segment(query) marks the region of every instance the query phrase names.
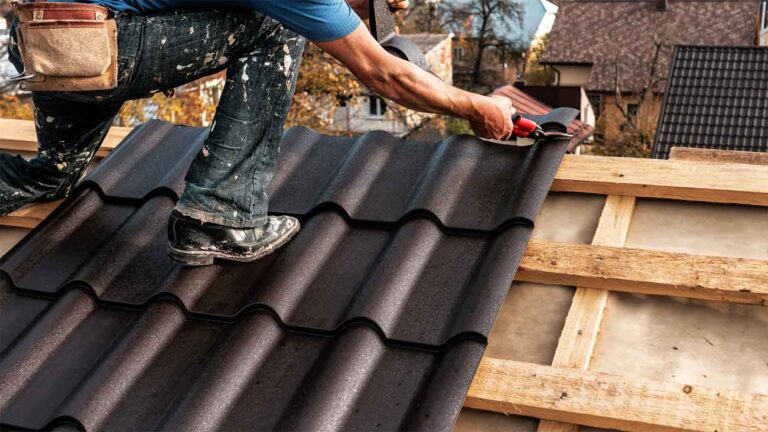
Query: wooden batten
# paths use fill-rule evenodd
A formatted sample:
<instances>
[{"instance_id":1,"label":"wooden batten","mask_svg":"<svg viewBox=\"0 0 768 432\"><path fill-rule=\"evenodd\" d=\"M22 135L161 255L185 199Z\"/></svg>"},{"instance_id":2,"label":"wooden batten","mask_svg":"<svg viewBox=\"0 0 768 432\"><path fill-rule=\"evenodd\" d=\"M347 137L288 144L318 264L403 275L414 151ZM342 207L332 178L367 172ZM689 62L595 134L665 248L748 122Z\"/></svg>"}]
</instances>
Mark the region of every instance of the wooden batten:
<instances>
[{"instance_id":1,"label":"wooden batten","mask_svg":"<svg viewBox=\"0 0 768 432\"><path fill-rule=\"evenodd\" d=\"M33 153L37 152L37 140L34 122L25 120L0 119L0 150L12 152L18 152ZM133 128L123 127L112 127L109 132L104 142L96 154L97 157L106 157L130 132Z\"/></svg>"},{"instance_id":2,"label":"wooden batten","mask_svg":"<svg viewBox=\"0 0 768 432\"><path fill-rule=\"evenodd\" d=\"M552 363L556 367L572 368L587 370L596 346L610 292L606 290L578 287L576 291L564 325ZM593 239L593 245L620 247L624 246L636 205L636 198L623 196L608 196ZM539 425L538 432L578 432L578 425L542 420Z\"/></svg>"},{"instance_id":3,"label":"wooden batten","mask_svg":"<svg viewBox=\"0 0 768 432\"><path fill-rule=\"evenodd\" d=\"M631 196L642 198L650 198L763 206L768 206L768 166L736 164L717 164L686 161L643 159L612 157L566 155L552 187L552 191Z\"/></svg>"},{"instance_id":4,"label":"wooden batten","mask_svg":"<svg viewBox=\"0 0 768 432\"><path fill-rule=\"evenodd\" d=\"M634 249L534 241L530 242L515 279L519 281L587 287L607 290L749 304L768 304L768 261L747 259L704 256Z\"/></svg>"},{"instance_id":5,"label":"wooden batten","mask_svg":"<svg viewBox=\"0 0 768 432\"><path fill-rule=\"evenodd\" d=\"M489 358L483 358L464 405L471 408L602 428L644 432L689 430L695 431L742 432L768 431L768 395L743 393L725 390L717 390L688 384L625 377L595 372Z\"/></svg>"},{"instance_id":6,"label":"wooden batten","mask_svg":"<svg viewBox=\"0 0 768 432\"><path fill-rule=\"evenodd\" d=\"M733 151L676 147L672 147L670 154L670 160L677 160L714 163L730 163L754 165L768 165L768 153L764 153L740 151Z\"/></svg>"},{"instance_id":7,"label":"wooden batten","mask_svg":"<svg viewBox=\"0 0 768 432\"><path fill-rule=\"evenodd\" d=\"M26 206L6 216L0 218L0 226L4 226L20 228L32 229L36 227L56 209L63 201L62 200L48 202L35 204Z\"/></svg>"}]
</instances>

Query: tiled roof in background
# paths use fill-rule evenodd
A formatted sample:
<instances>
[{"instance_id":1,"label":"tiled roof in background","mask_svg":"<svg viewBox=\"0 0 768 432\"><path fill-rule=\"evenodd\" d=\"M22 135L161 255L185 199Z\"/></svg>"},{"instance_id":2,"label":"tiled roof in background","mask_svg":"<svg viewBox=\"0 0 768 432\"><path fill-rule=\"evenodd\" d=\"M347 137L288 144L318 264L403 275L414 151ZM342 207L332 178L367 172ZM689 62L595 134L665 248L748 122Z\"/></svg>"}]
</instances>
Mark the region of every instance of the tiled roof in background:
<instances>
[{"instance_id":1,"label":"tiled roof in background","mask_svg":"<svg viewBox=\"0 0 768 432\"><path fill-rule=\"evenodd\" d=\"M67 202L2 260L0 342L0 424L37 429L56 422L75 422L90 430L209 430L278 429L301 430L447 430L453 425L486 344L488 333L510 285L532 229L532 222L548 191L568 143L549 142L530 147L501 146L464 136L433 144L404 141L380 132L357 138L324 137L302 128L287 131L272 188L274 211L299 215L305 228L287 247L257 263L193 268L180 267L165 256L167 216L181 188L185 170L203 142L205 131L153 122L137 130L99 167Z\"/></svg>"},{"instance_id":2,"label":"tiled roof in background","mask_svg":"<svg viewBox=\"0 0 768 432\"><path fill-rule=\"evenodd\" d=\"M511 100L516 110L522 114L537 115L542 115L550 112L552 108L520 89L512 85L506 85L495 90L494 94L505 96ZM569 144L569 151L574 149L589 139L592 135L594 128L588 124L584 123L580 120L575 119L568 125L567 132L574 135Z\"/></svg>"},{"instance_id":3,"label":"tiled roof in background","mask_svg":"<svg viewBox=\"0 0 768 432\"><path fill-rule=\"evenodd\" d=\"M575 0L561 2L559 11L542 57L542 63L559 64L593 64L587 89L593 91L616 91L616 61L623 90L636 91L647 86L656 40L664 43L656 77L666 77L673 46L679 44L724 45L756 45L756 19L758 12L758 2L754 0L697 0L669 1L668 11L657 11L655 0L610 1L600 0Z\"/></svg>"},{"instance_id":4,"label":"tiled roof in background","mask_svg":"<svg viewBox=\"0 0 768 432\"><path fill-rule=\"evenodd\" d=\"M768 152L768 48L748 47L712 47L683 46L677 47L670 72L668 88L659 122L653 153L654 158L667 159L672 147L690 147L708 149L763 152Z\"/></svg>"}]
</instances>

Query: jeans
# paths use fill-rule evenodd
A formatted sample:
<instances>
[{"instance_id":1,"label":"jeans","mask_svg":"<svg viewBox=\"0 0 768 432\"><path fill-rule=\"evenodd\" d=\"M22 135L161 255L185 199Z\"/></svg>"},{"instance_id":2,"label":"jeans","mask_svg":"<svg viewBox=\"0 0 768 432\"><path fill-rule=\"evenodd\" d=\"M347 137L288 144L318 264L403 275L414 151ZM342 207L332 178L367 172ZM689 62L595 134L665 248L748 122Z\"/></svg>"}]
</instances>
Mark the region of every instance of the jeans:
<instances>
[{"instance_id":1,"label":"jeans","mask_svg":"<svg viewBox=\"0 0 768 432\"><path fill-rule=\"evenodd\" d=\"M292 99L304 46L305 40L276 21L255 11L205 11L180 11L144 16L118 14L119 61L119 85L115 90L90 92L34 92L33 98L39 147L39 154L30 161L4 154L0 156L0 214L5 214L29 202L56 199L67 195L84 173L124 102L167 90L226 69L226 84L208 137L186 176L186 187L175 208L185 215L205 222L239 228L259 227L267 223L268 198L266 192L275 168L283 128ZM21 69L18 51L12 40L9 55L17 69Z\"/></svg>"}]
</instances>

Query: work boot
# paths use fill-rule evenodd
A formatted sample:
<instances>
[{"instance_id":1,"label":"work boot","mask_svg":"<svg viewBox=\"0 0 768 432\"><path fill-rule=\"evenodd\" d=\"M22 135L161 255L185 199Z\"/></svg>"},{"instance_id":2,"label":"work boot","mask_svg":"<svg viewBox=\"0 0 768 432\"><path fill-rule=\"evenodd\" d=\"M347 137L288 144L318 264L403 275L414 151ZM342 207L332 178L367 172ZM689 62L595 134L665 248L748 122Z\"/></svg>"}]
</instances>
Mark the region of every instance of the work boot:
<instances>
[{"instance_id":1,"label":"work boot","mask_svg":"<svg viewBox=\"0 0 768 432\"><path fill-rule=\"evenodd\" d=\"M289 216L270 216L266 227L239 229L208 223L203 223L195 219L187 217L174 210L171 214L168 228L169 242L168 249L170 257L183 264L191 266L199 266L212 265L215 258L239 262L251 262L269 255L290 241L300 231L300 223L296 218Z\"/></svg>"}]
</instances>

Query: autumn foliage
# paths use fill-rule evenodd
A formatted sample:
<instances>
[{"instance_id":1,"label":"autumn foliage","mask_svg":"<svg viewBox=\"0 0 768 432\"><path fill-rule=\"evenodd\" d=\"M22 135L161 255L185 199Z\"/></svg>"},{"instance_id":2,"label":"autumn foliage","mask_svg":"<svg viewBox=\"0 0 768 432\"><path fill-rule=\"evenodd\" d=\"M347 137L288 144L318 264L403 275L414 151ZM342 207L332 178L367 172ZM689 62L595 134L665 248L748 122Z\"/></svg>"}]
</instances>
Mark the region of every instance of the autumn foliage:
<instances>
[{"instance_id":1,"label":"autumn foliage","mask_svg":"<svg viewBox=\"0 0 768 432\"><path fill-rule=\"evenodd\" d=\"M32 120L34 115L31 101L27 98L23 99L15 95L9 94L0 95L0 118L16 119L23 120Z\"/></svg>"},{"instance_id":2,"label":"autumn foliage","mask_svg":"<svg viewBox=\"0 0 768 432\"><path fill-rule=\"evenodd\" d=\"M123 107L116 120L116 125L125 126L135 126L151 119L157 119L166 121L176 124L191 126L208 126L212 121L216 107L214 99L206 90L202 88L202 83L196 83L188 87L171 97L158 93L149 99L141 99L127 102Z\"/></svg>"},{"instance_id":3,"label":"autumn foliage","mask_svg":"<svg viewBox=\"0 0 768 432\"><path fill-rule=\"evenodd\" d=\"M286 126L302 125L330 134L335 111L342 102L360 94L361 86L351 73L335 59L312 46L308 46L303 59L292 107L289 113ZM126 102L114 124L121 126L135 126L151 119L158 119L189 126L208 126L212 122L224 82L223 74L205 78L177 89L176 94L171 97L158 93L150 98ZM8 94L0 96L0 118L33 119L33 109L28 97L19 97Z\"/></svg>"}]
</instances>

